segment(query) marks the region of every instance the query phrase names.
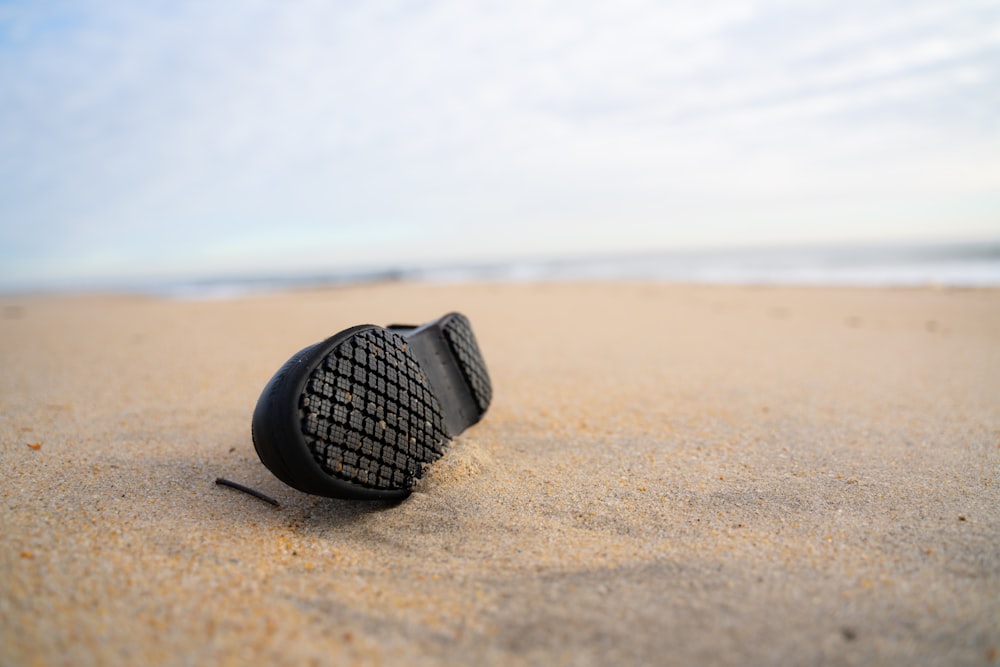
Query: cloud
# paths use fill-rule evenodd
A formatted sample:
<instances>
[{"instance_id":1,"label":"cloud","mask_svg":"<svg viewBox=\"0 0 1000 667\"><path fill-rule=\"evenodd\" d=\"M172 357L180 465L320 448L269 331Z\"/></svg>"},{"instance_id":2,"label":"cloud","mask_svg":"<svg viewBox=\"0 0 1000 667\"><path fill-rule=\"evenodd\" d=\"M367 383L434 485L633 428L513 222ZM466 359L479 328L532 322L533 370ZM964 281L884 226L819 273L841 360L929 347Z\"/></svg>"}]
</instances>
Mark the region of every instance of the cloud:
<instances>
[{"instance_id":1,"label":"cloud","mask_svg":"<svg viewBox=\"0 0 1000 667\"><path fill-rule=\"evenodd\" d=\"M957 228L947 202L962 213L958 232L996 232L997 211L981 204L1000 184L996 111L1000 106L1000 10L992 3L883 0L863 3L750 1L581 3L516 1L488 8L456 2L276 3L234 2L0 4L0 262L0 281L51 275L210 272L220 266L300 269L304 255L317 266L400 261L412 256L459 257L708 243L722 236L742 242L839 238L905 231L904 217L929 234ZM914 217L913 201L926 201L928 213Z\"/></svg>"}]
</instances>

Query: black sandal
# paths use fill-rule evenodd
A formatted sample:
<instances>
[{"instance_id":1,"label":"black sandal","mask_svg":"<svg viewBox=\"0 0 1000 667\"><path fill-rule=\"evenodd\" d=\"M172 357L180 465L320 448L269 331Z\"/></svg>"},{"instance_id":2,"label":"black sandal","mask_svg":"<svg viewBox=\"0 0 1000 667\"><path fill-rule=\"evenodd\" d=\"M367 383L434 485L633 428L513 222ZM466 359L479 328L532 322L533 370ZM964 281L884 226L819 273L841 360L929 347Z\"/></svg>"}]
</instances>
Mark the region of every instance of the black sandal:
<instances>
[{"instance_id":1,"label":"black sandal","mask_svg":"<svg viewBox=\"0 0 1000 667\"><path fill-rule=\"evenodd\" d=\"M438 459L449 441L482 418L492 398L490 379L467 317L453 312L423 325L355 326L295 354L269 381L259 399L253 416L252 435L255 448L263 464L285 483L307 493L338 498L403 500L422 473L424 466Z\"/></svg>"}]
</instances>

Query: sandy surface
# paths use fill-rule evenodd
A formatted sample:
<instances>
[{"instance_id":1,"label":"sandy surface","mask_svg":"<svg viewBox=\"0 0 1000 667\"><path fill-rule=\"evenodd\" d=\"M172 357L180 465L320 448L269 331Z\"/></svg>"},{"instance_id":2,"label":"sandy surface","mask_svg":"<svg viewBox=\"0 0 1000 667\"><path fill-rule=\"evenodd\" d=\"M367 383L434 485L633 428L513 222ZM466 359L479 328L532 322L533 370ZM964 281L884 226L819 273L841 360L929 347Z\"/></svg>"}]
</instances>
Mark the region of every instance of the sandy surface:
<instances>
[{"instance_id":1,"label":"sandy surface","mask_svg":"<svg viewBox=\"0 0 1000 667\"><path fill-rule=\"evenodd\" d=\"M0 297L0 665L286 664L991 664L1000 658L1000 291L691 287L600 285L373 286L200 302L131 297ZM295 351L353 323L425 322L452 309L470 316L494 379L495 401L484 421L459 438L402 505L389 506L319 499L286 488L257 461L248 427L257 395L272 373ZM244 482L281 500L278 508L213 483L217 475Z\"/></svg>"}]
</instances>

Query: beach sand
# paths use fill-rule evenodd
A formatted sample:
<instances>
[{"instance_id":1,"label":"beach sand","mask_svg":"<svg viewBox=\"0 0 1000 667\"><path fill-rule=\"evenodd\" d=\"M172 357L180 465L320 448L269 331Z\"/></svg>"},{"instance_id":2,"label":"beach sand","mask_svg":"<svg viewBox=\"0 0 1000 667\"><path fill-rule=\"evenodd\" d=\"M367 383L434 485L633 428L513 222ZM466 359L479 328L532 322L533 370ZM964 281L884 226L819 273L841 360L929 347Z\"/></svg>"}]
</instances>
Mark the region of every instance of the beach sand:
<instances>
[{"instance_id":1,"label":"beach sand","mask_svg":"<svg viewBox=\"0 0 1000 667\"><path fill-rule=\"evenodd\" d=\"M309 290L217 301L187 301L131 296L0 296L0 665L279 664L538 665L1000 664L1000 290L767 288L596 283L450 286L393 284ZM260 391L273 372L296 350L356 323L424 322L454 309L470 316L492 376L495 400L483 421L455 440L406 501L396 506L316 498L286 487L258 462L250 439L250 417ZM213 482L220 475L278 498L279 508Z\"/></svg>"}]
</instances>

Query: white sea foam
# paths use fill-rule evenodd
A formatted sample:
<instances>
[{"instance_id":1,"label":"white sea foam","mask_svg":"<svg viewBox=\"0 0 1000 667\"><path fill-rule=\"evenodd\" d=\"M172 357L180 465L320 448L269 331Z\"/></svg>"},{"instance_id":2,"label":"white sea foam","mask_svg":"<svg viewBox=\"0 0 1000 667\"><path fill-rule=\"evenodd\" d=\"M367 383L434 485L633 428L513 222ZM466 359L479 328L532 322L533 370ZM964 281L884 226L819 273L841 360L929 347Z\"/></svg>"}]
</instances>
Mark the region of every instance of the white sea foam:
<instances>
[{"instance_id":1,"label":"white sea foam","mask_svg":"<svg viewBox=\"0 0 1000 667\"><path fill-rule=\"evenodd\" d=\"M909 246L821 246L661 252L628 256L525 262L456 268L415 270L407 273L409 278L439 282L487 280L514 282L546 280L642 280L673 282L719 284L795 284L818 285L895 286L938 285L960 287L979 287L1000 286L1000 242L992 243Z\"/></svg>"}]
</instances>

